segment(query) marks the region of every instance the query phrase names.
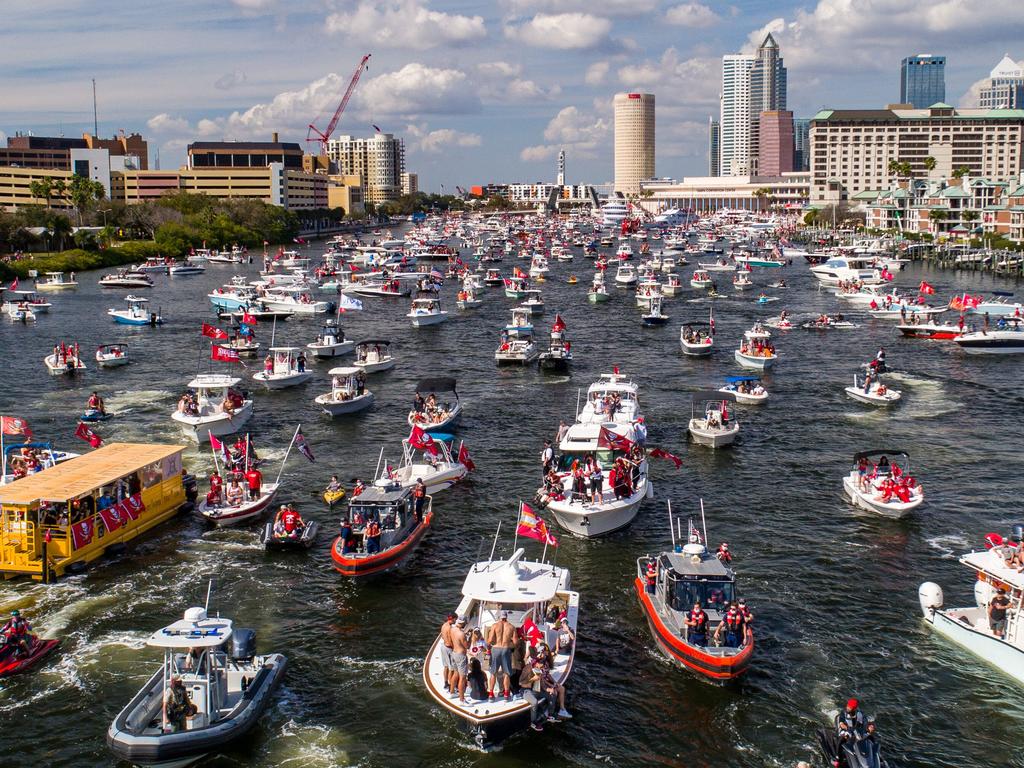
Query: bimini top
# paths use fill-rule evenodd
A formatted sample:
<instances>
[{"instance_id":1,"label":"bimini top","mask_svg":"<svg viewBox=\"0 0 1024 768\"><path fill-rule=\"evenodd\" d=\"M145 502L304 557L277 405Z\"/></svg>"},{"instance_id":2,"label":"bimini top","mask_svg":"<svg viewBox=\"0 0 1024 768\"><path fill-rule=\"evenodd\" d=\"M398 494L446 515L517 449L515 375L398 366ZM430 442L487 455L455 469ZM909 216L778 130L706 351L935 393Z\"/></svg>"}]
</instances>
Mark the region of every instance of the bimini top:
<instances>
[{"instance_id":1,"label":"bimini top","mask_svg":"<svg viewBox=\"0 0 1024 768\"><path fill-rule=\"evenodd\" d=\"M421 379L417 384L416 391L427 391L431 392L446 391L456 392L456 379L452 377L436 377Z\"/></svg>"},{"instance_id":2,"label":"bimini top","mask_svg":"<svg viewBox=\"0 0 1024 768\"><path fill-rule=\"evenodd\" d=\"M854 454L854 460L858 461L865 458L870 458L874 456L888 455L903 456L909 459L909 454L905 451L896 449L886 450L877 450L860 451Z\"/></svg>"},{"instance_id":3,"label":"bimini top","mask_svg":"<svg viewBox=\"0 0 1024 768\"><path fill-rule=\"evenodd\" d=\"M232 635L232 623L229 619L215 618L208 618L204 608L193 607L185 611L184 618L153 633L146 641L148 646L166 648L215 648L223 644Z\"/></svg>"},{"instance_id":4,"label":"bimini top","mask_svg":"<svg viewBox=\"0 0 1024 768\"><path fill-rule=\"evenodd\" d=\"M703 390L692 393L692 399L694 402L705 401L736 401L736 394L729 392L723 392L716 390Z\"/></svg>"},{"instance_id":5,"label":"bimini top","mask_svg":"<svg viewBox=\"0 0 1024 768\"><path fill-rule=\"evenodd\" d=\"M736 383L756 381L760 381L760 377L756 376L727 376L725 380L728 383Z\"/></svg>"},{"instance_id":6,"label":"bimini top","mask_svg":"<svg viewBox=\"0 0 1024 768\"><path fill-rule=\"evenodd\" d=\"M188 383L187 387L193 389L213 389L236 386L242 379L224 374L201 374Z\"/></svg>"},{"instance_id":7,"label":"bimini top","mask_svg":"<svg viewBox=\"0 0 1024 768\"><path fill-rule=\"evenodd\" d=\"M358 367L336 367L329 370L327 375L334 376L353 376L359 373L362 369Z\"/></svg>"},{"instance_id":8,"label":"bimini top","mask_svg":"<svg viewBox=\"0 0 1024 768\"><path fill-rule=\"evenodd\" d=\"M388 340L378 339L365 339L357 342L357 346L374 345L389 346L392 342Z\"/></svg>"},{"instance_id":9,"label":"bimini top","mask_svg":"<svg viewBox=\"0 0 1024 768\"><path fill-rule=\"evenodd\" d=\"M683 323L684 327L695 327L710 326L710 323L706 321L691 321Z\"/></svg>"},{"instance_id":10,"label":"bimini top","mask_svg":"<svg viewBox=\"0 0 1024 768\"><path fill-rule=\"evenodd\" d=\"M490 602L529 604L547 601L553 598L560 585L562 569L538 562L523 561L524 550L520 548L507 560L477 563L468 574L462 590L464 596Z\"/></svg>"}]
</instances>

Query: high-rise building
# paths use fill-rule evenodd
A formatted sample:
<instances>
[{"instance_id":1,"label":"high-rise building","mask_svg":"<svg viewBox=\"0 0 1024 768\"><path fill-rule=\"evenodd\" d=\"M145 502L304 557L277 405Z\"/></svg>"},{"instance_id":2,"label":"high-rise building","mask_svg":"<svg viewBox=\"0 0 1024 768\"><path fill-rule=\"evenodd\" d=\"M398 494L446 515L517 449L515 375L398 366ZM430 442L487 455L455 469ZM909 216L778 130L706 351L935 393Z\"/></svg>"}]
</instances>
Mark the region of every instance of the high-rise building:
<instances>
[{"instance_id":1,"label":"high-rise building","mask_svg":"<svg viewBox=\"0 0 1024 768\"><path fill-rule=\"evenodd\" d=\"M750 145L750 154L753 173L761 173L756 164L760 155L759 146L760 113L767 111L787 110L787 71L784 65L778 44L770 32L762 42L757 51L755 60L750 72L750 118L751 122Z\"/></svg>"},{"instance_id":2,"label":"high-rise building","mask_svg":"<svg viewBox=\"0 0 1024 768\"><path fill-rule=\"evenodd\" d=\"M979 107L986 109L1006 108L1011 109L1024 108L1024 66L1005 55L995 68L991 71L989 80L981 89L979 95Z\"/></svg>"},{"instance_id":3,"label":"high-rise building","mask_svg":"<svg viewBox=\"0 0 1024 768\"><path fill-rule=\"evenodd\" d=\"M928 54L920 54L904 58L901 63L900 80L900 104L909 104L916 109L923 109L945 101L945 82L944 73L946 57Z\"/></svg>"},{"instance_id":4,"label":"high-rise building","mask_svg":"<svg viewBox=\"0 0 1024 768\"><path fill-rule=\"evenodd\" d=\"M720 175L719 163L720 155L720 123L713 116L709 116L709 134L708 157L708 170L709 176L715 177Z\"/></svg>"},{"instance_id":5,"label":"high-rise building","mask_svg":"<svg viewBox=\"0 0 1024 768\"><path fill-rule=\"evenodd\" d=\"M557 184L560 186L564 186L565 182L565 153L564 149L560 149L558 156L557 179Z\"/></svg>"},{"instance_id":6,"label":"high-rise building","mask_svg":"<svg viewBox=\"0 0 1024 768\"><path fill-rule=\"evenodd\" d=\"M799 171L808 171L810 160L810 119L794 119L794 170Z\"/></svg>"},{"instance_id":7,"label":"high-rise building","mask_svg":"<svg viewBox=\"0 0 1024 768\"><path fill-rule=\"evenodd\" d=\"M758 176L777 176L794 171L794 139L793 112L785 110L767 110L760 113L758 130L760 138L758 153Z\"/></svg>"},{"instance_id":8,"label":"high-rise building","mask_svg":"<svg viewBox=\"0 0 1024 768\"><path fill-rule=\"evenodd\" d=\"M640 194L640 182L653 178L655 173L655 95L643 93L619 93L614 96L614 191L626 194Z\"/></svg>"},{"instance_id":9,"label":"high-rise building","mask_svg":"<svg viewBox=\"0 0 1024 768\"><path fill-rule=\"evenodd\" d=\"M363 184L363 199L374 204L397 199L402 193L402 175L405 171L404 141L386 133L377 133L369 138L355 138L349 135L332 138L328 143L328 155L341 175L359 175Z\"/></svg>"},{"instance_id":10,"label":"high-rise building","mask_svg":"<svg viewBox=\"0 0 1024 768\"><path fill-rule=\"evenodd\" d=\"M751 72L756 60L756 56L744 54L728 54L722 58L722 84L720 114L720 152L719 169L720 175L748 175L751 170L750 141L751 127Z\"/></svg>"},{"instance_id":11,"label":"high-rise building","mask_svg":"<svg viewBox=\"0 0 1024 768\"><path fill-rule=\"evenodd\" d=\"M402 195L414 195L419 192L418 179L418 173L404 172L401 175L401 189Z\"/></svg>"}]
</instances>

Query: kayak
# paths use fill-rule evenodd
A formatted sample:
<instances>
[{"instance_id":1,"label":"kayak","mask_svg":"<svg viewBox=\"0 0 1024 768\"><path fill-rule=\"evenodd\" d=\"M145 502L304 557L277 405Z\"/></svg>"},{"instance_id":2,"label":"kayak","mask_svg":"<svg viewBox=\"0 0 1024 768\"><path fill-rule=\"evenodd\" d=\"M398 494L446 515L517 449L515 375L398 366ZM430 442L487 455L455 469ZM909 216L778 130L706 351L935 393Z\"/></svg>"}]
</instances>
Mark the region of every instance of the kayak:
<instances>
[{"instance_id":1,"label":"kayak","mask_svg":"<svg viewBox=\"0 0 1024 768\"><path fill-rule=\"evenodd\" d=\"M37 638L28 656L16 658L16 647L12 644L0 646L0 678L6 677L27 671L42 660L60 644L60 639L41 639Z\"/></svg>"},{"instance_id":2,"label":"kayak","mask_svg":"<svg viewBox=\"0 0 1024 768\"><path fill-rule=\"evenodd\" d=\"M341 500L346 494L345 489L339 489L335 491L325 491L322 496L325 502L331 507L337 502Z\"/></svg>"}]
</instances>

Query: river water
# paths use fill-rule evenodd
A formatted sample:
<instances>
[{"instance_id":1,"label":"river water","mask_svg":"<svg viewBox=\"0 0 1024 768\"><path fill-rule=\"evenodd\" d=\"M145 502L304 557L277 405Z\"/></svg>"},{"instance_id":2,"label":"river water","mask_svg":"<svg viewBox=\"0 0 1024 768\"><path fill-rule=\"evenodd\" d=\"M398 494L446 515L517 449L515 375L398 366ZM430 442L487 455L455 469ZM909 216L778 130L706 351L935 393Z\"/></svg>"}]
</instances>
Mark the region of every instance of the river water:
<instances>
[{"instance_id":1,"label":"river water","mask_svg":"<svg viewBox=\"0 0 1024 768\"><path fill-rule=\"evenodd\" d=\"M690 291L665 303L673 322L661 329L642 328L632 295L615 288L612 302L594 306L585 300L593 263L577 257L573 264L552 263L543 328L561 312L576 360L570 377L495 367L492 355L512 301L491 287L480 311L458 314L451 283L443 289L451 320L433 328L413 330L405 317L408 301L365 300L366 311L342 317L348 335L392 338L400 361L397 369L369 377L377 404L363 416L331 421L312 401L329 388L326 362L308 385L273 393L257 392L252 436L272 475L298 422L317 457L312 465L294 452L285 469L283 495L325 528L308 554L265 555L255 528L212 530L184 515L131 546L127 555L51 586L22 582L0 583L0 610L22 607L43 633L65 638L58 653L31 675L6 681L0 689L0 755L35 765L112 766L104 741L107 725L153 670L159 656L144 648L144 637L204 599L208 577L217 577L215 605L240 626L255 626L262 651L279 650L290 658L287 678L262 722L245 743L204 763L212 768L231 766L789 766L814 756L814 733L851 694L877 715L889 756L905 766L1023 765L1017 747L1024 716L1019 686L927 630L920 618L916 587L926 579L943 584L950 604L971 604L971 575L954 558L1020 518L1021 361L967 358L953 344L899 339L891 323L865 319L857 331L789 331L776 338L781 361L766 380L772 399L762 408L740 407L742 443L719 453L686 444L689 394L740 372L731 357L741 333L759 316L836 311L837 299L816 288L803 262L781 270L791 287L773 304L758 308L751 295L716 300L717 350L708 361L684 358L678 348L678 326L686 319L706 319L709 301ZM445 612L455 607L466 569L500 522L511 533L518 499L529 499L538 482L541 442L574 415L578 391L615 364L639 382L651 443L681 456L683 468L656 461L652 473L656 492L630 529L597 542L562 538L557 561L569 567L582 600L577 660L568 696L574 719L486 755L478 751L423 690L420 667ZM55 308L32 325L0 323L0 411L28 417L36 435L81 451L72 431L90 390L100 391L116 418L96 428L106 440L178 441L169 415L181 390L209 354L198 326L214 317L205 294L238 270L212 264L203 277L157 278L150 298L169 320L161 329L117 327L104 313L127 293L97 288L98 274L81 274L78 292L54 296ZM456 375L467 408L458 430L478 466L467 482L435 497L435 527L403 570L379 581L355 584L333 571L327 547L337 522L315 495L334 472L345 480L372 475L380 448L397 461L415 383L421 376ZM756 615L758 649L747 678L736 688L716 688L669 664L656 650L632 591L636 556L668 547L665 500L678 512L696 511L703 497L711 541L730 541L741 588ZM899 523L852 510L839 494L854 451L876 447L907 449L928 498L916 517ZM67 381L46 376L41 359L58 340L79 341L84 351L111 340L130 343L134 363ZM889 413L848 401L841 389L882 344L905 401ZM943 296L1008 287L985 274L936 272L914 264L898 277L905 288L927 278ZM317 321L295 318L277 326L277 343L305 344L316 337ZM210 453L191 448L185 456L192 471L208 472ZM764 285L779 273L758 271L754 281Z\"/></svg>"}]
</instances>

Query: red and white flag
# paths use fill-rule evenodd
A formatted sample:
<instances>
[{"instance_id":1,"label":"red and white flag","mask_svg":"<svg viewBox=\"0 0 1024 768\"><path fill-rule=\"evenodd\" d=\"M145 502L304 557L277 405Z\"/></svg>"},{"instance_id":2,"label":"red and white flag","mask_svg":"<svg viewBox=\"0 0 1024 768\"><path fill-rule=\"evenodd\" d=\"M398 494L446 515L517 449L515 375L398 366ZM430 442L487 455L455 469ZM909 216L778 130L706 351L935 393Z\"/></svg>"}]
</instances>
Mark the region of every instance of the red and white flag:
<instances>
[{"instance_id":1,"label":"red and white flag","mask_svg":"<svg viewBox=\"0 0 1024 768\"><path fill-rule=\"evenodd\" d=\"M240 356L238 351L218 345L212 345L211 350L211 359L213 360L229 362L240 362Z\"/></svg>"},{"instance_id":2,"label":"red and white flag","mask_svg":"<svg viewBox=\"0 0 1024 768\"><path fill-rule=\"evenodd\" d=\"M92 448L99 448L102 444L102 438L91 429L83 422L79 422L75 432L75 436L88 442Z\"/></svg>"},{"instance_id":3,"label":"red and white flag","mask_svg":"<svg viewBox=\"0 0 1024 768\"><path fill-rule=\"evenodd\" d=\"M522 503L517 529L517 534L528 538L532 538L557 547L558 543L557 539L549 532L545 523L529 505Z\"/></svg>"},{"instance_id":4,"label":"red and white flag","mask_svg":"<svg viewBox=\"0 0 1024 768\"><path fill-rule=\"evenodd\" d=\"M122 500L115 505L122 517L128 520L136 520L145 508L144 502L142 500L141 494L136 494Z\"/></svg>"},{"instance_id":5,"label":"red and white flag","mask_svg":"<svg viewBox=\"0 0 1024 768\"><path fill-rule=\"evenodd\" d=\"M600 429L598 441L598 448L602 448L623 451L629 451L633 445L633 441L602 426Z\"/></svg>"},{"instance_id":6,"label":"red and white flag","mask_svg":"<svg viewBox=\"0 0 1024 768\"><path fill-rule=\"evenodd\" d=\"M90 518L74 523L71 527L71 536L74 549L79 549L87 545L92 541L95 530L94 523L94 518Z\"/></svg>"},{"instance_id":7,"label":"red and white flag","mask_svg":"<svg viewBox=\"0 0 1024 768\"><path fill-rule=\"evenodd\" d=\"M522 625L522 630L524 637L529 645L536 645L539 641L544 639L544 632L529 618L525 618Z\"/></svg>"},{"instance_id":8,"label":"red and white flag","mask_svg":"<svg viewBox=\"0 0 1024 768\"><path fill-rule=\"evenodd\" d=\"M21 417L11 416L0 416L0 431L2 435L32 437L32 432L27 421Z\"/></svg>"},{"instance_id":9,"label":"red and white flag","mask_svg":"<svg viewBox=\"0 0 1024 768\"><path fill-rule=\"evenodd\" d=\"M217 327L204 322L202 325L202 335L217 340L225 340L229 338L227 332Z\"/></svg>"},{"instance_id":10,"label":"red and white flag","mask_svg":"<svg viewBox=\"0 0 1024 768\"><path fill-rule=\"evenodd\" d=\"M408 440L409 445L418 450L422 450L427 452L436 457L438 450L437 446L431 435L418 426L414 426L411 431Z\"/></svg>"},{"instance_id":11,"label":"red and white flag","mask_svg":"<svg viewBox=\"0 0 1024 768\"><path fill-rule=\"evenodd\" d=\"M463 442L460 446L458 454L458 461L465 466L468 471L473 471L477 467L470 457L469 452Z\"/></svg>"},{"instance_id":12,"label":"red and white flag","mask_svg":"<svg viewBox=\"0 0 1024 768\"><path fill-rule=\"evenodd\" d=\"M925 281L922 280L919 286L919 293L930 295L935 293L934 287Z\"/></svg>"},{"instance_id":13,"label":"red and white flag","mask_svg":"<svg viewBox=\"0 0 1024 768\"><path fill-rule=\"evenodd\" d=\"M558 333L566 331L566 325L559 314L556 314L554 322L551 329L552 333Z\"/></svg>"},{"instance_id":14,"label":"red and white flag","mask_svg":"<svg viewBox=\"0 0 1024 768\"><path fill-rule=\"evenodd\" d=\"M674 464L676 469L679 469L682 465L682 460L678 457L660 448L654 447L649 452L649 456L656 458L659 458L671 460Z\"/></svg>"},{"instance_id":15,"label":"red and white flag","mask_svg":"<svg viewBox=\"0 0 1024 768\"><path fill-rule=\"evenodd\" d=\"M241 322L248 325L257 325L258 323L257 317L247 312L243 312L241 318Z\"/></svg>"},{"instance_id":16,"label":"red and white flag","mask_svg":"<svg viewBox=\"0 0 1024 768\"><path fill-rule=\"evenodd\" d=\"M103 522L105 527L108 532L112 532L127 524L131 519L118 507L121 505L114 505L97 511Z\"/></svg>"}]
</instances>

